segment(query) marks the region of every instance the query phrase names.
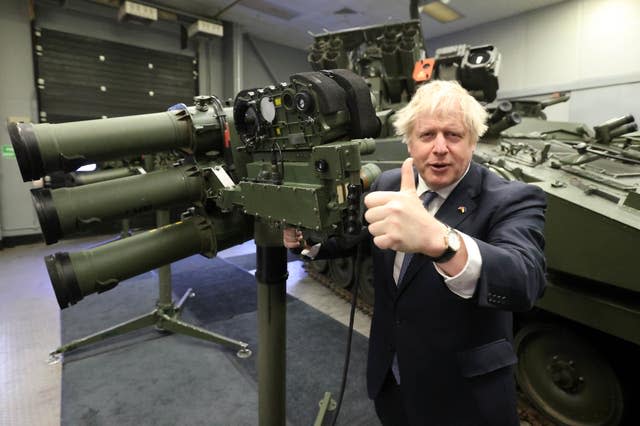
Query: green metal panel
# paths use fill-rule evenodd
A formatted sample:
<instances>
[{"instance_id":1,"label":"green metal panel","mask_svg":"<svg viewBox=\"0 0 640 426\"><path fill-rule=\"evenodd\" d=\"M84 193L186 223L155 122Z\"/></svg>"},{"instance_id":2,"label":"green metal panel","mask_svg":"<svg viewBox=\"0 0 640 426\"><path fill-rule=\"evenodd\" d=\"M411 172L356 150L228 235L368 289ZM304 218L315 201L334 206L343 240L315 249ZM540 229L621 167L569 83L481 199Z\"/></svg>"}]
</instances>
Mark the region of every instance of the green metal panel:
<instances>
[{"instance_id":1,"label":"green metal panel","mask_svg":"<svg viewBox=\"0 0 640 426\"><path fill-rule=\"evenodd\" d=\"M627 340L636 344L640 344L640 304L635 297L624 298L607 296L603 296L601 292L597 293L574 286L568 286L558 285L552 282L548 282L544 297L538 301L537 306L541 308L617 337Z\"/></svg>"},{"instance_id":2,"label":"green metal panel","mask_svg":"<svg viewBox=\"0 0 640 426\"><path fill-rule=\"evenodd\" d=\"M640 291L640 283L634 269L629 266L637 262L637 249L640 238L640 215L632 209L623 208L612 202L597 196L590 196L572 187L554 188L547 184L540 184L547 193L548 206L545 225L546 255L549 269L555 270L635 291Z\"/></svg>"},{"instance_id":3,"label":"green metal panel","mask_svg":"<svg viewBox=\"0 0 640 426\"><path fill-rule=\"evenodd\" d=\"M322 203L321 185L289 186L247 182L241 182L240 186L242 194L242 200L246 213L271 221L285 222L289 224L297 224L301 227L320 230L328 217L322 215L325 210L321 206L326 205L326 201Z\"/></svg>"}]
</instances>

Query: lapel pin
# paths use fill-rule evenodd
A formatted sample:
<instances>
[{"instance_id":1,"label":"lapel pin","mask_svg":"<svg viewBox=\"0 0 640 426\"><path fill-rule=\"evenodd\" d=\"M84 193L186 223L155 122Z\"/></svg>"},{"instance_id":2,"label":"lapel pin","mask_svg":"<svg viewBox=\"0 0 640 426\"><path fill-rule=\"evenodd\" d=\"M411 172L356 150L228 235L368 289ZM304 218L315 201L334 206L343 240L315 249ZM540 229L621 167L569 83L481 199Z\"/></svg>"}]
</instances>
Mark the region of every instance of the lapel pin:
<instances>
[{"instance_id":1,"label":"lapel pin","mask_svg":"<svg viewBox=\"0 0 640 426\"><path fill-rule=\"evenodd\" d=\"M466 207L464 206L460 206L456 209L458 210L460 214L464 214L466 211Z\"/></svg>"}]
</instances>

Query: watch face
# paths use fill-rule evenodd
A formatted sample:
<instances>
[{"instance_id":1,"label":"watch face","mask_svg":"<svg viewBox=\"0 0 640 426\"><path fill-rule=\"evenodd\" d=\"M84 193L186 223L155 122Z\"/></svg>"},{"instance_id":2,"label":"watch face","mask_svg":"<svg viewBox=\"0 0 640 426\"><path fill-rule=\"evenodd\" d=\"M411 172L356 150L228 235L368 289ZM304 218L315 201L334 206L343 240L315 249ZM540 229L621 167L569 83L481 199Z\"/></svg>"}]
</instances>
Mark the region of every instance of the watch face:
<instances>
[{"instance_id":1,"label":"watch face","mask_svg":"<svg viewBox=\"0 0 640 426\"><path fill-rule=\"evenodd\" d=\"M460 248L461 244L460 237L456 231L452 229L450 229L447 235L447 240L449 248L454 251L458 251Z\"/></svg>"}]
</instances>

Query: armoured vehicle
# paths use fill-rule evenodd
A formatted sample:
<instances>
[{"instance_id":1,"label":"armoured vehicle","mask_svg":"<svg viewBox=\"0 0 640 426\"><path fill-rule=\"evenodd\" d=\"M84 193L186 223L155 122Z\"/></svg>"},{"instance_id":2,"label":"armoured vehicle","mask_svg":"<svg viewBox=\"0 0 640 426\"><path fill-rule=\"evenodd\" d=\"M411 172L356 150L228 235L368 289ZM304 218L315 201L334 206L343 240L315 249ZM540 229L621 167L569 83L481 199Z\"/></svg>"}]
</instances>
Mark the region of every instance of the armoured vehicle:
<instances>
[{"instance_id":1,"label":"armoured vehicle","mask_svg":"<svg viewBox=\"0 0 640 426\"><path fill-rule=\"evenodd\" d=\"M640 285L633 269L634 249L640 239L640 143L633 116L622 116L592 128L580 123L547 121L544 108L570 99L568 94L541 100L495 100L498 85L497 72L500 56L493 46L453 46L437 50L433 58L422 58L422 40L419 21L404 22L318 34L309 54L309 63L316 69L326 65L327 58L340 58L338 65L354 70L367 80L375 97L378 116L383 125L373 154L363 156L363 161L377 164L382 169L398 167L407 155L406 148L394 134L391 125L393 114L411 95L417 84L435 78L457 80L479 100L488 104L490 128L478 144L474 159L508 180L521 180L541 187L547 193L546 254L548 265L548 281L545 293L532 312L516 316L515 344L518 355L517 379L521 392L543 413L557 425L612 425L631 422L636 418L632 376L638 377L638 367L633 363L640 358ZM360 306L371 310L373 295L370 258L356 266L353 259L307 262L307 271L342 294L352 287L356 273L360 278Z\"/></svg>"}]
</instances>

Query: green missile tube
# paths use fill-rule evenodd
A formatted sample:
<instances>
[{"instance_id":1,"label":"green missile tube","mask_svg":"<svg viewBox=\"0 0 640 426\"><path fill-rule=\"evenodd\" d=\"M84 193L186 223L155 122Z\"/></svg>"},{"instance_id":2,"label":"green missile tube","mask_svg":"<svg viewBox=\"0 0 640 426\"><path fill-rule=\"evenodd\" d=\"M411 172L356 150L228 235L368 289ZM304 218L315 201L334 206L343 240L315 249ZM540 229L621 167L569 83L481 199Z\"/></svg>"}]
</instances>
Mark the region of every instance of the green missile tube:
<instances>
[{"instance_id":1,"label":"green missile tube","mask_svg":"<svg viewBox=\"0 0 640 426\"><path fill-rule=\"evenodd\" d=\"M197 96L195 108L183 106L164 112L131 116L53 124L9 123L8 129L18 164L24 181L35 180L53 171L71 172L84 164L135 155L152 153L177 149L187 150L198 155L213 151L222 152L224 147L226 123L220 101L213 96Z\"/></svg>"},{"instance_id":2,"label":"green missile tube","mask_svg":"<svg viewBox=\"0 0 640 426\"><path fill-rule=\"evenodd\" d=\"M85 296L110 290L123 280L198 253L208 257L215 256L217 249L214 231L209 221L201 216L193 216L182 221L109 243L87 250L73 253L59 252L44 258L47 269L59 306L63 309L82 300Z\"/></svg>"},{"instance_id":3,"label":"green missile tube","mask_svg":"<svg viewBox=\"0 0 640 426\"><path fill-rule=\"evenodd\" d=\"M136 168L128 167L121 167L119 168L115 168L100 170L89 172L75 172L69 173L69 179L73 185L79 186L120 178L136 175L140 173Z\"/></svg>"},{"instance_id":4,"label":"green missile tube","mask_svg":"<svg viewBox=\"0 0 640 426\"><path fill-rule=\"evenodd\" d=\"M62 238L80 230L86 225L108 219L122 218L150 212L182 203L189 203L201 200L204 192L204 184L201 171L195 166L189 165L155 172L116 179L75 187L54 189L40 188L31 190L34 204L46 244L52 244Z\"/></svg>"}]
</instances>

